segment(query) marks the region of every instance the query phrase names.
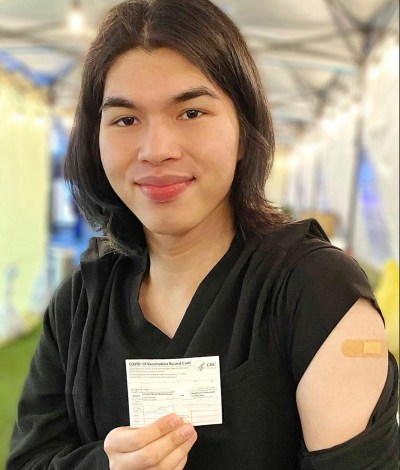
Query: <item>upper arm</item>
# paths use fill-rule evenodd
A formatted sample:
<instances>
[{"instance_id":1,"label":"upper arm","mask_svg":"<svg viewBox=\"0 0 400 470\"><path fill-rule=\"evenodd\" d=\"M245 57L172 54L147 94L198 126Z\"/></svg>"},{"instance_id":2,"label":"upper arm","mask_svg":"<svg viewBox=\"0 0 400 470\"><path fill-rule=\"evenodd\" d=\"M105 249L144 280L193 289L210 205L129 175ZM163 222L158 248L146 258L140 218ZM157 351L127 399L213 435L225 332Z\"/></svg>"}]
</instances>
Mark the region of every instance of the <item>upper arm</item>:
<instances>
[{"instance_id":1,"label":"upper arm","mask_svg":"<svg viewBox=\"0 0 400 470\"><path fill-rule=\"evenodd\" d=\"M48 449L56 448L55 441L61 448L63 441L67 444L73 441L70 429L64 394L65 384L65 375L63 366L60 358L57 341L52 328L53 324L53 318L54 302L52 302L45 314L42 334L32 360L28 376L25 383L19 403L16 423L10 446L10 453L7 468L24 468L24 465L49 464L53 454Z\"/></svg>"},{"instance_id":2,"label":"upper arm","mask_svg":"<svg viewBox=\"0 0 400 470\"><path fill-rule=\"evenodd\" d=\"M385 331L382 319L370 301L360 298L348 311L326 339L309 364L298 385L296 396L303 432L305 443L309 451L325 449L344 442L360 433L365 429L384 386L387 375L388 365L388 358L386 353L381 357L348 357L343 354L341 348L343 342L347 340L360 339L376 339L386 341Z\"/></svg>"}]
</instances>

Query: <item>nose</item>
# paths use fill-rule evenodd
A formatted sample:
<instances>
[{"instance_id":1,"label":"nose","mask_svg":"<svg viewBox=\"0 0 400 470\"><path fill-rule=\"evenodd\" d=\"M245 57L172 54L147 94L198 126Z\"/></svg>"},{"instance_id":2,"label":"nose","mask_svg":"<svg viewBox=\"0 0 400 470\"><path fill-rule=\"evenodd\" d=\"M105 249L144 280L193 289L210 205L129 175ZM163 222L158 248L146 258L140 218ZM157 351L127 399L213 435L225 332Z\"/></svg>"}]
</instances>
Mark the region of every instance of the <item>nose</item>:
<instances>
[{"instance_id":1,"label":"nose","mask_svg":"<svg viewBox=\"0 0 400 470\"><path fill-rule=\"evenodd\" d=\"M179 144L177 131L172 124L161 120L150 121L142 127L141 139L138 154L139 161L152 163L152 164L156 165L168 160L181 158L181 148Z\"/></svg>"}]
</instances>

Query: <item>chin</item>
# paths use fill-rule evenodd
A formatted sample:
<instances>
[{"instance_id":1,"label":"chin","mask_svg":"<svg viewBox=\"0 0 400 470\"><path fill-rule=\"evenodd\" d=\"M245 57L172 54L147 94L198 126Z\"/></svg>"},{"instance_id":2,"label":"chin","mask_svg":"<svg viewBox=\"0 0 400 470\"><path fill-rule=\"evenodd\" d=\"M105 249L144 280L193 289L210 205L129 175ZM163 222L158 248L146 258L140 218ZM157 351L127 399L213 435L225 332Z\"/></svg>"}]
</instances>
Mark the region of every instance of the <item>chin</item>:
<instances>
[{"instance_id":1,"label":"chin","mask_svg":"<svg viewBox=\"0 0 400 470\"><path fill-rule=\"evenodd\" d=\"M169 219L169 220L162 223L159 221L152 223L144 223L143 225L145 228L145 232L155 235L164 236L176 236L183 235L189 231L192 226L187 223L182 223L182 221L173 221Z\"/></svg>"}]
</instances>

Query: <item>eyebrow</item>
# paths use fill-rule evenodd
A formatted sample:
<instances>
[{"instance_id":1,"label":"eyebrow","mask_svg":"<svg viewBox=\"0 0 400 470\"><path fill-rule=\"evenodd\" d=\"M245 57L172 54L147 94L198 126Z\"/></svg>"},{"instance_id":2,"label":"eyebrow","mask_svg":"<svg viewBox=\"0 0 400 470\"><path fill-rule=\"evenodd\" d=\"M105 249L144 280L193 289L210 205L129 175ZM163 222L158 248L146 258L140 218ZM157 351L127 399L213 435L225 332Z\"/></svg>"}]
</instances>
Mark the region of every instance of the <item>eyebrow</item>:
<instances>
[{"instance_id":1,"label":"eyebrow","mask_svg":"<svg viewBox=\"0 0 400 470\"><path fill-rule=\"evenodd\" d=\"M208 96L214 99L219 99L218 95L213 92L206 87L202 86L200 87L192 88L179 94L172 97L171 102L174 104L179 104L201 96Z\"/></svg>"},{"instance_id":2,"label":"eyebrow","mask_svg":"<svg viewBox=\"0 0 400 470\"><path fill-rule=\"evenodd\" d=\"M219 96L215 93L206 87L202 86L189 89L172 97L169 101L173 104L179 104L202 96L206 96L210 97L214 99L219 99ZM106 109L116 107L121 107L130 109L134 110L139 107L132 101L123 97L117 96L110 96L105 99L101 106L99 110L100 113Z\"/></svg>"}]
</instances>

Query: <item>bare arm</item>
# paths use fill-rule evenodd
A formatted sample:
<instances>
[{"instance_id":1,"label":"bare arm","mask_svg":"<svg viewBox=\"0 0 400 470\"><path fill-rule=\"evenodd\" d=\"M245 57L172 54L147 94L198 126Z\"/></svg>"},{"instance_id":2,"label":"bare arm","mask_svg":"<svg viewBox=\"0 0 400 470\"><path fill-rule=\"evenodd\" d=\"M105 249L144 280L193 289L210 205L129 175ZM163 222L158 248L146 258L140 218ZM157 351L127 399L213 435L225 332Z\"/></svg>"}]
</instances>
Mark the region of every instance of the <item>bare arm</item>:
<instances>
[{"instance_id":1,"label":"bare arm","mask_svg":"<svg viewBox=\"0 0 400 470\"><path fill-rule=\"evenodd\" d=\"M378 313L369 301L360 298L346 314L322 345L305 372L298 386L296 397L301 420L305 443L309 451L326 449L346 441L360 433L366 428L368 421L381 393L385 383L388 367L387 353L380 357L350 357L343 354L342 345L346 340L371 339L382 340L385 348L386 336L383 323Z\"/></svg>"}]
</instances>

